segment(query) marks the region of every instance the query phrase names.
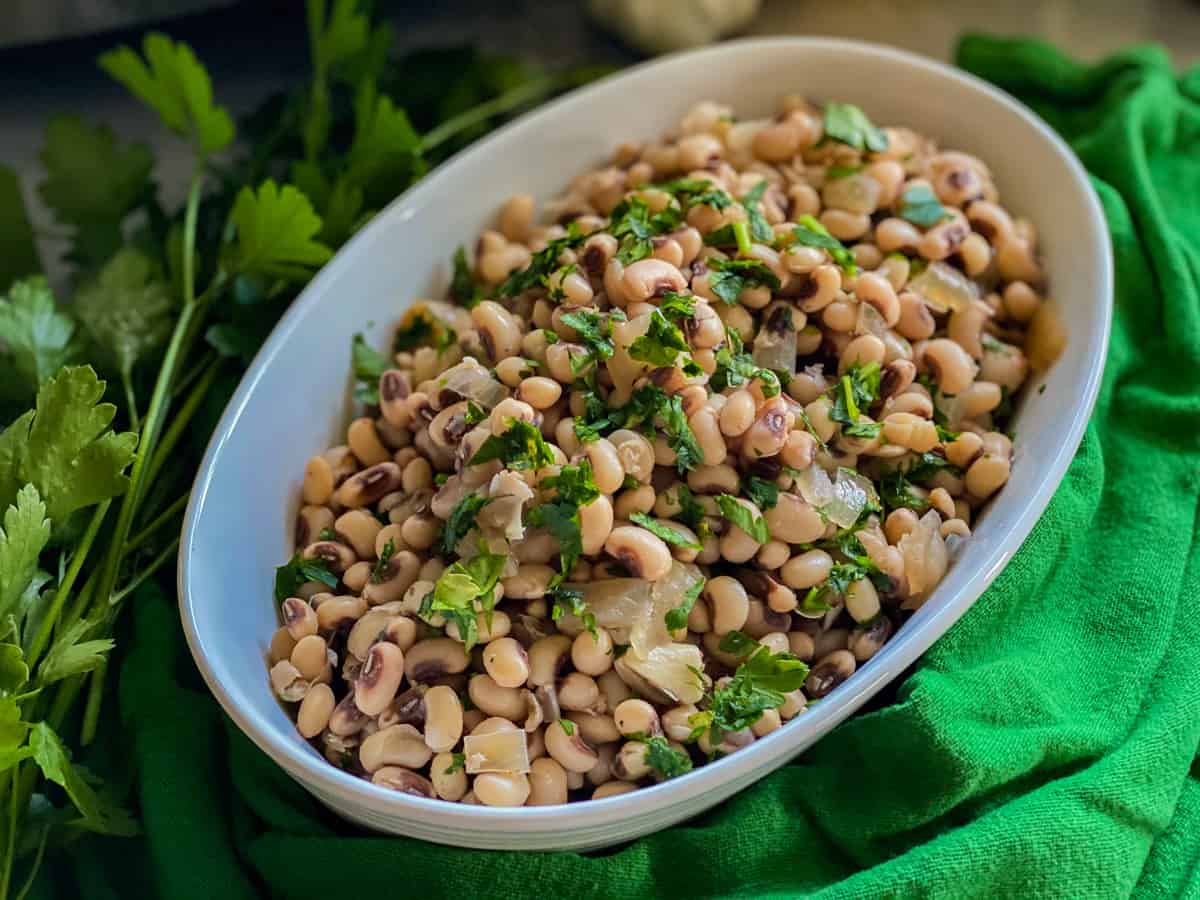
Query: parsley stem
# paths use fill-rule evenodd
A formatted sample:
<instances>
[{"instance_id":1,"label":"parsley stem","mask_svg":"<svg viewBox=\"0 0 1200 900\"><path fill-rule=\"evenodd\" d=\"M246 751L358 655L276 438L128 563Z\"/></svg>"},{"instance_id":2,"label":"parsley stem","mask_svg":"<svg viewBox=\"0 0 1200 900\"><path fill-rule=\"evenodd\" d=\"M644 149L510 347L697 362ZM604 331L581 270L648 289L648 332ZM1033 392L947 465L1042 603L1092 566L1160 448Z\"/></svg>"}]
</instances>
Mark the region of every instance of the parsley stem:
<instances>
[{"instance_id":1,"label":"parsley stem","mask_svg":"<svg viewBox=\"0 0 1200 900\"><path fill-rule=\"evenodd\" d=\"M163 548L145 568L138 572L128 584L112 595L110 603L114 606L122 601L144 583L146 579L165 564L169 562L174 558L181 539L177 535L168 545Z\"/></svg>"},{"instance_id":2,"label":"parsley stem","mask_svg":"<svg viewBox=\"0 0 1200 900\"><path fill-rule=\"evenodd\" d=\"M492 117L508 112L527 103L535 102L558 88L563 82L559 77L550 76L525 83L446 120L431 130L420 141L420 153L426 154L462 133L485 122Z\"/></svg>"},{"instance_id":3,"label":"parsley stem","mask_svg":"<svg viewBox=\"0 0 1200 900\"><path fill-rule=\"evenodd\" d=\"M27 663L32 670L48 644L65 602L72 589L93 544L112 501L108 499L98 505L73 555L62 580L55 593L50 606L40 623L27 657Z\"/></svg>"},{"instance_id":4,"label":"parsley stem","mask_svg":"<svg viewBox=\"0 0 1200 900\"><path fill-rule=\"evenodd\" d=\"M22 765L12 767L11 783L9 798L8 830L3 870L0 876L0 897L8 897L14 860L15 842L19 817L19 796L22 792L20 773L26 767Z\"/></svg>"},{"instance_id":5,"label":"parsley stem","mask_svg":"<svg viewBox=\"0 0 1200 900\"><path fill-rule=\"evenodd\" d=\"M140 426L137 408L136 397L132 382L132 374L128 366L122 366L121 377L124 390L131 430L137 431Z\"/></svg>"},{"instance_id":6,"label":"parsley stem","mask_svg":"<svg viewBox=\"0 0 1200 900\"><path fill-rule=\"evenodd\" d=\"M97 727L100 710L102 703L107 670L107 661L104 661L91 672L91 676L83 721L81 727L80 744L84 747L89 746L94 738Z\"/></svg>"},{"instance_id":7,"label":"parsley stem","mask_svg":"<svg viewBox=\"0 0 1200 900\"><path fill-rule=\"evenodd\" d=\"M29 872L21 889L16 896L16 900L23 900L27 896L33 885L37 874L41 866L50 830L50 826L43 826L41 838L36 853Z\"/></svg>"},{"instance_id":8,"label":"parsley stem","mask_svg":"<svg viewBox=\"0 0 1200 900\"><path fill-rule=\"evenodd\" d=\"M146 526L127 541L124 552L128 554L139 547L159 529L185 508L190 497L190 491L180 496L161 512Z\"/></svg>"},{"instance_id":9,"label":"parsley stem","mask_svg":"<svg viewBox=\"0 0 1200 900\"><path fill-rule=\"evenodd\" d=\"M208 391L220 370L221 360L218 356L212 362L191 391L184 403L174 416L169 427L158 444L151 459L145 480L148 485L154 483L163 465L183 435L185 430L207 395Z\"/></svg>"}]
</instances>

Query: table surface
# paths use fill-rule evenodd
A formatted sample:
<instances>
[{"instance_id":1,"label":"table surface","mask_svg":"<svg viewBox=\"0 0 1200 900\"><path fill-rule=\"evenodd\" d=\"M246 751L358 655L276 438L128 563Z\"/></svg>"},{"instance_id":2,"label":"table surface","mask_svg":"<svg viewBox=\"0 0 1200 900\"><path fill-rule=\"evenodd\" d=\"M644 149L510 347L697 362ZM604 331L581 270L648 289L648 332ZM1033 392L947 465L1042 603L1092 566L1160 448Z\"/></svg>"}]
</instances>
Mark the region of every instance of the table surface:
<instances>
[{"instance_id":1,"label":"table surface","mask_svg":"<svg viewBox=\"0 0 1200 900\"><path fill-rule=\"evenodd\" d=\"M749 34L821 34L884 42L941 59L950 59L957 37L967 31L1038 35L1083 58L1092 60L1132 43L1160 42L1180 67L1200 63L1200 2L1189 0L1012 0L1001 3L947 2L943 0L768 0ZM46 232L51 224L32 187L41 176L37 156L47 119L59 113L76 113L107 124L126 140L146 140L155 150L165 200L179 199L190 163L185 148L162 132L153 118L96 68L95 57L121 40L136 39L136 31L0 51L0 160L20 173L35 226ZM576 0L515 0L501 11L489 0L457 0L435 4L396 0L376 4L394 26L397 48L476 42L485 48L559 65L583 61L628 62L637 57L588 22ZM308 76L307 49L300 3L251 3L172 21L164 26L172 35L190 42L212 71L217 98L236 112L246 111L271 92ZM39 0L12 0L5 16L36 15ZM56 247L50 238L43 240L43 256L54 279Z\"/></svg>"}]
</instances>

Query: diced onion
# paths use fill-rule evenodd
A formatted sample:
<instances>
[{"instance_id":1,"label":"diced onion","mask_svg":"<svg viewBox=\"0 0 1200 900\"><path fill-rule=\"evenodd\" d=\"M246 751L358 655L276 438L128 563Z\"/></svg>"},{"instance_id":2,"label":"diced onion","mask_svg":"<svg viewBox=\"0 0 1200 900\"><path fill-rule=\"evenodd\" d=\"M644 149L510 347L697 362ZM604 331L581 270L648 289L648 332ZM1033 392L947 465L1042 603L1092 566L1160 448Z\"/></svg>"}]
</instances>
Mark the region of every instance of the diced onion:
<instances>
[{"instance_id":1,"label":"diced onion","mask_svg":"<svg viewBox=\"0 0 1200 900\"><path fill-rule=\"evenodd\" d=\"M472 359L467 359L447 370L438 380L440 386L476 403L485 410L490 410L509 395L508 389L492 377L489 370Z\"/></svg>"},{"instance_id":2,"label":"diced onion","mask_svg":"<svg viewBox=\"0 0 1200 900\"><path fill-rule=\"evenodd\" d=\"M753 361L757 366L774 371L786 371L789 376L796 374L796 349L797 331L791 314L780 316L768 316L768 325L760 329L754 340L752 352Z\"/></svg>"},{"instance_id":3,"label":"diced onion","mask_svg":"<svg viewBox=\"0 0 1200 900\"><path fill-rule=\"evenodd\" d=\"M907 288L919 294L936 311L940 313L963 310L978 298L978 291L974 283L958 270L940 261L936 261L929 264L925 271L908 282Z\"/></svg>"},{"instance_id":4,"label":"diced onion","mask_svg":"<svg viewBox=\"0 0 1200 900\"><path fill-rule=\"evenodd\" d=\"M870 334L886 342L889 336L890 331L881 313L871 303L860 302L855 331L858 335Z\"/></svg>"},{"instance_id":5,"label":"diced onion","mask_svg":"<svg viewBox=\"0 0 1200 900\"><path fill-rule=\"evenodd\" d=\"M931 508L918 522L917 526L902 538L897 545L903 557L909 597L903 604L904 609L915 609L921 606L945 574L949 562L947 548L940 532L941 516Z\"/></svg>"},{"instance_id":6,"label":"diced onion","mask_svg":"<svg viewBox=\"0 0 1200 900\"><path fill-rule=\"evenodd\" d=\"M642 658L647 657L654 648L672 643L671 635L666 626L665 619L668 612L679 606L685 593L698 581L703 581L703 576L697 566L674 561L666 576L654 583L651 592L651 603L645 607L645 613L636 620L630 631L630 652Z\"/></svg>"},{"instance_id":7,"label":"diced onion","mask_svg":"<svg viewBox=\"0 0 1200 900\"><path fill-rule=\"evenodd\" d=\"M582 583L567 583L564 588L581 591L585 604L595 617L597 626L608 629L616 643L628 643L629 634L634 625L651 605L651 583L642 579L620 578ZM585 629L582 618L572 615L565 615L557 623L558 630L572 636L582 633Z\"/></svg>"},{"instance_id":8,"label":"diced onion","mask_svg":"<svg viewBox=\"0 0 1200 900\"><path fill-rule=\"evenodd\" d=\"M842 528L848 528L855 524L868 502L868 496L859 479L847 476L848 469L840 468L833 484L833 499L821 509L826 518Z\"/></svg>"},{"instance_id":9,"label":"diced onion","mask_svg":"<svg viewBox=\"0 0 1200 900\"><path fill-rule=\"evenodd\" d=\"M530 768L526 731L518 729L507 731L500 731L484 734L464 736L463 742L465 761L465 771L469 774L493 772L527 773Z\"/></svg>"},{"instance_id":10,"label":"diced onion","mask_svg":"<svg viewBox=\"0 0 1200 900\"><path fill-rule=\"evenodd\" d=\"M644 659L628 652L620 659L621 665L646 682L648 686L660 692L675 703L698 703L705 694L705 684L701 674L704 664L701 649L696 645L685 643L671 643L666 645L654 647Z\"/></svg>"},{"instance_id":11,"label":"diced onion","mask_svg":"<svg viewBox=\"0 0 1200 900\"><path fill-rule=\"evenodd\" d=\"M828 475L821 466L814 464L805 468L795 479L798 488L803 498L811 505L816 508L821 509L828 505L835 497L832 483Z\"/></svg>"}]
</instances>

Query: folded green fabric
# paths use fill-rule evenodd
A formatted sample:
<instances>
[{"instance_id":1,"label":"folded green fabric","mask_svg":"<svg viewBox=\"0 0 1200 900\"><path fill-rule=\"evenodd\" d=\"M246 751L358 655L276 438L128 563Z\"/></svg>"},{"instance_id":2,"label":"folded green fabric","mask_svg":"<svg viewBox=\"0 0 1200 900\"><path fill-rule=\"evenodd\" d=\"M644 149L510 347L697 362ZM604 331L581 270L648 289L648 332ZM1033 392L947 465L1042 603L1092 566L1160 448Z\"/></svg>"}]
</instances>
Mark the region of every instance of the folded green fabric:
<instances>
[{"instance_id":1,"label":"folded green fabric","mask_svg":"<svg viewBox=\"0 0 1200 900\"><path fill-rule=\"evenodd\" d=\"M802 757L703 817L606 853L521 854L468 851L364 834L326 813L225 721L196 678L178 634L174 608L160 595L144 595L136 605L134 644L121 672L120 707L134 757L147 836L139 842L84 846L71 877L59 869L60 896L129 897L146 885L163 898L333 897L622 896L1017 897L1174 897L1197 891L1200 862L1200 616L1193 596L1200 577L1197 525L1200 463L1200 69L1178 81L1163 51L1133 50L1093 67L1078 65L1042 43L973 37L963 41L958 63L1019 96L1066 136L1091 171L1113 234L1117 265L1116 319L1102 393L1082 447L1042 521L997 582L902 682L892 703L848 722Z\"/></svg>"}]
</instances>

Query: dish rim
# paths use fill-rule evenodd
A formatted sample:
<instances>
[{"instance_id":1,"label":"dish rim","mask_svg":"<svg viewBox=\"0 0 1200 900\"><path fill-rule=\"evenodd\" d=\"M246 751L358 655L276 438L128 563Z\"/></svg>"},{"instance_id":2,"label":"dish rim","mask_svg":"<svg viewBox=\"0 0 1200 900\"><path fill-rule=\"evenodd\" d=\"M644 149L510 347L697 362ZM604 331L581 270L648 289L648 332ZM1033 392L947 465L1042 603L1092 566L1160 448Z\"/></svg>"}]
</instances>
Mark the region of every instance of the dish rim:
<instances>
[{"instance_id":1,"label":"dish rim","mask_svg":"<svg viewBox=\"0 0 1200 900\"><path fill-rule=\"evenodd\" d=\"M750 775L751 782L807 747L854 712L885 683L919 658L980 597L1028 537L1061 482L1081 442L1101 386L1113 315L1113 260L1106 218L1086 171L1067 143L1030 109L1015 98L970 73L914 53L866 41L816 36L774 36L736 40L638 63L560 97L515 119L448 159L389 204L324 266L285 312L243 376L209 441L187 506L178 569L180 610L189 649L210 691L244 734L303 786L389 815L436 817L442 825L475 833L503 828L524 833L567 827L571 833L611 822L617 814L631 819L656 809L682 806L688 800ZM943 606L931 612L921 628L900 628L884 649L894 666L863 667L836 691L837 703L823 702L800 717L733 754L694 769L687 775L619 796L553 806L502 808L462 804L398 793L334 767L305 744L286 740L273 726L258 721L260 714L234 704L207 661L221 649L210 647L195 627L191 548L222 448L239 422L264 373L287 346L302 317L325 299L325 283L334 281L341 269L360 262L352 250L402 207L419 208L438 182L474 165L515 130L532 128L567 104L586 104L593 93L611 89L611 83L654 67L783 45L872 55L890 63L963 84L1013 111L1059 154L1087 200L1093 244L1103 268L1099 274L1100 332L1084 336L1099 362L1090 368L1077 414L1013 525L984 558L977 575Z\"/></svg>"}]
</instances>

